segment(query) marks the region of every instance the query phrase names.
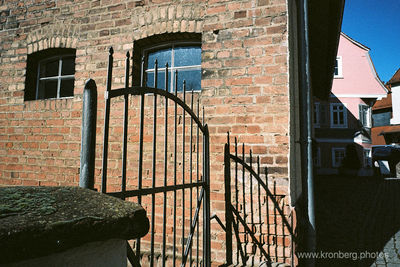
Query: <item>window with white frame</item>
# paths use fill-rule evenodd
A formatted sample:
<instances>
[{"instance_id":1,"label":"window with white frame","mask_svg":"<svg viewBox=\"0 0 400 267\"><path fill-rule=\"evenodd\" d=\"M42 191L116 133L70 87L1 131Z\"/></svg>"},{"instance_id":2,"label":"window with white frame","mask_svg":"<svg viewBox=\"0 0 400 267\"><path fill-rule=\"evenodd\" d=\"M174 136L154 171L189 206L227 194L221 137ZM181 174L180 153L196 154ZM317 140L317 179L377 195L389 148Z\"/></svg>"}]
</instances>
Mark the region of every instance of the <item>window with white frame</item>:
<instances>
[{"instance_id":1,"label":"window with white frame","mask_svg":"<svg viewBox=\"0 0 400 267\"><path fill-rule=\"evenodd\" d=\"M341 148L336 147L334 148L332 148L332 167L336 168L340 167L345 156L345 148L339 147Z\"/></svg>"},{"instance_id":2,"label":"window with white frame","mask_svg":"<svg viewBox=\"0 0 400 267\"><path fill-rule=\"evenodd\" d=\"M168 83L170 92L174 92L177 85L177 91L182 91L183 87L183 81L186 82L186 91L197 90L201 90L201 48L200 43L176 42L177 43L165 44L147 49L144 50L145 65L144 70L146 82L146 86L152 87L156 87L161 89L165 89L165 82L166 64L168 64ZM157 59L158 71L157 86L154 85L155 63ZM177 77L177 82L175 81L175 77Z\"/></svg>"},{"instance_id":3,"label":"window with white frame","mask_svg":"<svg viewBox=\"0 0 400 267\"><path fill-rule=\"evenodd\" d=\"M363 153L364 163L364 167L371 167L372 165L371 153L371 149L365 148L364 147Z\"/></svg>"},{"instance_id":4,"label":"window with white frame","mask_svg":"<svg viewBox=\"0 0 400 267\"><path fill-rule=\"evenodd\" d=\"M332 128L346 128L347 126L347 110L344 104L340 103L331 103L330 106L331 127Z\"/></svg>"},{"instance_id":5,"label":"window with white frame","mask_svg":"<svg viewBox=\"0 0 400 267\"><path fill-rule=\"evenodd\" d=\"M49 99L69 97L74 95L75 67L75 49L63 48L51 48L34 53L28 56L25 89L25 100L30 100Z\"/></svg>"},{"instance_id":6,"label":"window with white frame","mask_svg":"<svg viewBox=\"0 0 400 267\"><path fill-rule=\"evenodd\" d=\"M343 78L342 67L342 58L341 56L337 56L335 63L334 76L334 78Z\"/></svg>"},{"instance_id":7,"label":"window with white frame","mask_svg":"<svg viewBox=\"0 0 400 267\"><path fill-rule=\"evenodd\" d=\"M359 107L359 120L361 124L365 127L370 128L371 126L371 109L368 105L360 104Z\"/></svg>"}]
</instances>

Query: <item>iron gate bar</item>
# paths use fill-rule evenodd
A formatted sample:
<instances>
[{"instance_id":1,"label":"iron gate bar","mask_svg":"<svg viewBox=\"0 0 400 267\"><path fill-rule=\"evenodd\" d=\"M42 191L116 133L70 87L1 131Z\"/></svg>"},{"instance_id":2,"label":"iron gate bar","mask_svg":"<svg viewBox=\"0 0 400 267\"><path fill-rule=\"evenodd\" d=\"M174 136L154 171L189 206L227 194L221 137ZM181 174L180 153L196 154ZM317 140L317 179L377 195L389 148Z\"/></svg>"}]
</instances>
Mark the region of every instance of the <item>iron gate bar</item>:
<instances>
[{"instance_id":1,"label":"iron gate bar","mask_svg":"<svg viewBox=\"0 0 400 267\"><path fill-rule=\"evenodd\" d=\"M254 218L253 201L253 180L252 178L253 176L250 172L250 196L250 215L252 232L256 232L254 230ZM250 148L250 168L253 169L252 162L252 151ZM252 246L251 250L253 255L255 253L254 248L254 246ZM251 258L252 263L252 267L254 264L254 257Z\"/></svg>"},{"instance_id":2,"label":"iron gate bar","mask_svg":"<svg viewBox=\"0 0 400 267\"><path fill-rule=\"evenodd\" d=\"M225 171L224 169L225 178L229 177L229 179L225 179L225 199L231 199L231 183L230 179L231 175L230 170L230 161L228 153L225 152L229 150L229 135L228 136L228 142L226 145L225 143L224 152L224 165ZM225 213L226 219L225 217L226 223L225 229L226 235L226 244L232 244L232 229L233 215L232 210L230 205L225 205ZM226 264L231 266L232 262L232 249L228 248L226 252Z\"/></svg>"},{"instance_id":3,"label":"iron gate bar","mask_svg":"<svg viewBox=\"0 0 400 267\"><path fill-rule=\"evenodd\" d=\"M278 208L275 208L274 211L274 227L275 239L276 244L277 242L278 237L277 232L277 226L276 209ZM274 181L273 186L273 193L275 197L276 195L276 181ZM275 245L275 258L277 262L277 245Z\"/></svg>"},{"instance_id":4,"label":"iron gate bar","mask_svg":"<svg viewBox=\"0 0 400 267\"><path fill-rule=\"evenodd\" d=\"M174 126L174 184L176 187L177 181L177 102L173 102L175 103ZM173 213L174 218L173 229L173 266L176 266L176 205L177 195L175 190L174 192L174 209ZM176 69L175 74L175 97L177 97L177 82L178 72Z\"/></svg>"},{"instance_id":5,"label":"iron gate bar","mask_svg":"<svg viewBox=\"0 0 400 267\"><path fill-rule=\"evenodd\" d=\"M242 173L243 197L243 217L246 223L246 220L247 216L246 211L246 196L245 191L246 193L245 186L245 167L246 166L242 165ZM247 254L247 233L248 232L244 231L244 244L245 242L244 250L246 256ZM243 163L245 160L245 146L243 142L242 149L242 153ZM247 255L246 257L246 261L243 263L246 264L247 262Z\"/></svg>"},{"instance_id":6,"label":"iron gate bar","mask_svg":"<svg viewBox=\"0 0 400 267\"><path fill-rule=\"evenodd\" d=\"M203 226L203 232L206 237L211 237L210 228L210 183L209 179L210 175L210 171L209 160L205 160L205 157L209 159L210 154L209 147L209 134L208 125L206 124L204 125L203 146L203 156L204 154L203 163L204 161L203 167L204 171L203 172L203 179L205 183L205 195L203 203L203 214L204 212L203 219L204 217ZM209 238L203 238L203 259L205 262L204 266L211 266L211 247ZM203 108L203 122L204 120L204 106Z\"/></svg>"},{"instance_id":7,"label":"iron gate bar","mask_svg":"<svg viewBox=\"0 0 400 267\"><path fill-rule=\"evenodd\" d=\"M121 191L124 192L126 191L126 183L127 151L127 141L128 123L129 109L128 111L129 101L129 95L125 93L124 98L124 119L123 140L123 153L122 170L122 174ZM126 53L125 68L125 88L129 88L129 69L130 59L129 61L130 56L129 51Z\"/></svg>"},{"instance_id":8,"label":"iron gate bar","mask_svg":"<svg viewBox=\"0 0 400 267\"><path fill-rule=\"evenodd\" d=\"M102 168L103 172L102 173L102 177L101 192L104 193L106 192L107 170L108 148L109 130L110 108L110 99L105 98L105 118L104 125L103 148L103 155ZM113 54L114 52L112 46L109 50L108 62L106 93L105 95L111 91L112 72L113 66Z\"/></svg>"},{"instance_id":9,"label":"iron gate bar","mask_svg":"<svg viewBox=\"0 0 400 267\"><path fill-rule=\"evenodd\" d=\"M202 188L199 199L198 199L197 203L197 207L195 213L193 224L191 225L190 232L189 236L187 240L186 245L182 259L181 267L182 266L186 266L187 257L190 249L191 252L192 237L193 239L194 230L195 226L197 223L200 210L200 206L204 196L204 188Z\"/></svg>"},{"instance_id":10,"label":"iron gate bar","mask_svg":"<svg viewBox=\"0 0 400 267\"><path fill-rule=\"evenodd\" d=\"M164 124L165 122L164 137L164 187L167 187L168 159L168 105L168 97L165 96L165 119ZM162 266L165 267L166 251L166 220L167 198L167 192L164 192L163 219L163 239L162 255L163 259L162 262ZM168 68L168 63L166 64L165 79L165 89L168 93L168 85L169 87L168 78L169 73Z\"/></svg>"},{"instance_id":11,"label":"iron gate bar","mask_svg":"<svg viewBox=\"0 0 400 267\"><path fill-rule=\"evenodd\" d=\"M138 190L142 189L142 185L143 165L143 146L144 124L144 109L145 95L144 93L140 95L140 114L139 141L139 149L138 170ZM143 90L144 78L143 74L144 66L144 57L142 57L141 68L142 72L141 79L141 89L139 90ZM140 249L141 243L139 237L136 242L136 254L140 256ZM141 205L142 201L141 195L138 195L138 204Z\"/></svg>"},{"instance_id":12,"label":"iron gate bar","mask_svg":"<svg viewBox=\"0 0 400 267\"><path fill-rule=\"evenodd\" d=\"M283 260L285 263L286 258L285 253L285 228L283 223L282 226L282 238L283 254ZM282 209L283 211L285 206L285 201L283 198Z\"/></svg>"},{"instance_id":13,"label":"iron gate bar","mask_svg":"<svg viewBox=\"0 0 400 267\"><path fill-rule=\"evenodd\" d=\"M200 127L199 129L199 124L197 124L197 146L197 169L196 175L197 173L197 182L198 182L200 177L199 176L199 133ZM197 236L196 243L197 247L196 252L196 266L199 266L199 224L197 224ZM200 108L199 97L197 100L197 117L200 117ZM199 187L197 187L197 198L199 198ZM201 123L204 123L204 119L203 122Z\"/></svg>"},{"instance_id":14,"label":"iron gate bar","mask_svg":"<svg viewBox=\"0 0 400 267\"><path fill-rule=\"evenodd\" d=\"M185 112L183 112L183 116L182 137L182 184L185 184ZM182 189L182 212L183 216L182 223L182 241L181 239L182 245L182 258L184 257L184 253L185 239L184 241L185 233L185 191L186 190ZM183 101L186 105L186 82L184 79L183 84ZM175 91L178 91L178 88L176 86Z\"/></svg>"},{"instance_id":15,"label":"iron gate bar","mask_svg":"<svg viewBox=\"0 0 400 267\"><path fill-rule=\"evenodd\" d=\"M262 224L261 204L261 187L259 183L258 184L258 206L259 216L258 220L260 232L259 238L260 242L264 243L263 239L262 226L263 222ZM257 175L260 176L260 158L261 157L257 156ZM262 259L261 254L260 256L260 262Z\"/></svg>"},{"instance_id":16,"label":"iron gate bar","mask_svg":"<svg viewBox=\"0 0 400 267\"><path fill-rule=\"evenodd\" d=\"M267 225L267 248L268 254L269 256L271 252L270 249L270 244L269 240L270 236L270 231L269 214L269 205L268 196L266 196L266 203ZM268 185L268 177L267 168L265 168L266 185Z\"/></svg>"},{"instance_id":17,"label":"iron gate bar","mask_svg":"<svg viewBox=\"0 0 400 267\"><path fill-rule=\"evenodd\" d=\"M157 132L156 134L157 118L157 96L155 93L154 97L153 112L153 144L152 165L152 188L156 187L156 138ZM154 240L155 218L155 193L152 193L152 208L151 219L152 223L151 224L151 243L150 248L151 246L150 261L150 266L154 266ZM158 62L156 58L155 63L154 83L155 87L157 85L158 77Z\"/></svg>"},{"instance_id":18,"label":"iron gate bar","mask_svg":"<svg viewBox=\"0 0 400 267\"><path fill-rule=\"evenodd\" d=\"M189 159L190 169L189 174L190 172L190 185L193 181L192 176L193 176L192 172L193 162L192 156L193 146L193 120L191 117L190 130L190 155ZM192 225L192 217L193 215L192 210L193 204L192 200L193 196L193 190L194 189L190 188L190 225ZM193 110L193 103L194 97L193 99L194 93L192 88L191 95L191 104L190 109ZM192 263L192 248L190 251L190 257L189 261L191 265Z\"/></svg>"},{"instance_id":19,"label":"iron gate bar","mask_svg":"<svg viewBox=\"0 0 400 267\"><path fill-rule=\"evenodd\" d=\"M238 164L239 163L235 162L235 182L236 200L236 210L239 210L239 196L238 179L238 174L237 176L238 170ZM235 136L235 154L237 157L237 139ZM236 219L236 223L237 231L239 230L238 225L239 227L239 222L237 217ZM242 249L239 243L237 243L237 250ZM237 262L239 262L239 256L237 253ZM229 135L229 132L228 133ZM229 148L230 150L230 147Z\"/></svg>"}]
</instances>

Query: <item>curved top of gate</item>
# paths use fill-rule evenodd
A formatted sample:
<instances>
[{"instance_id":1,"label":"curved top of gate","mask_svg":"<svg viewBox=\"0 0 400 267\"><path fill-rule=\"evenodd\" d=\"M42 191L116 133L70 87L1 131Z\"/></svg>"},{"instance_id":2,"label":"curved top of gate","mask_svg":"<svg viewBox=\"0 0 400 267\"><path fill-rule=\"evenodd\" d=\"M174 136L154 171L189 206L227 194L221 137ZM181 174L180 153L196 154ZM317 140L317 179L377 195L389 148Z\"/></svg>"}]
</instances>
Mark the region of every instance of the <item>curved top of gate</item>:
<instances>
[{"instance_id":1,"label":"curved top of gate","mask_svg":"<svg viewBox=\"0 0 400 267\"><path fill-rule=\"evenodd\" d=\"M140 95L151 94L160 95L165 97L173 101L183 108L193 119L199 127L202 132L205 133L205 124L203 125L199 118L189 106L175 94L169 92L163 89L149 87L143 86L145 87L137 86L133 86L131 87L127 87L105 91L105 99L110 99L115 97L122 96L127 94L134 95Z\"/></svg>"},{"instance_id":2,"label":"curved top of gate","mask_svg":"<svg viewBox=\"0 0 400 267\"><path fill-rule=\"evenodd\" d=\"M145 86L129 86L129 73L130 53L128 52L126 53L125 66L125 85L123 88L115 89L111 89L112 78L113 60L113 55L114 51L112 47L110 47L109 52L108 62L107 79L107 88L105 92L105 99L108 100L112 98L129 94L132 95L144 95L149 94L160 95L165 97L173 101L184 109L191 116L204 135L207 131L207 125L202 123L199 118L199 113L197 116L190 107L183 101L177 96L177 91L175 91L175 94L169 92L165 89L154 88ZM143 58L141 65L143 71L144 60ZM166 65L166 73L168 73L168 62ZM184 85L183 94L186 94L185 87ZM167 74L165 79L168 79Z\"/></svg>"}]
</instances>

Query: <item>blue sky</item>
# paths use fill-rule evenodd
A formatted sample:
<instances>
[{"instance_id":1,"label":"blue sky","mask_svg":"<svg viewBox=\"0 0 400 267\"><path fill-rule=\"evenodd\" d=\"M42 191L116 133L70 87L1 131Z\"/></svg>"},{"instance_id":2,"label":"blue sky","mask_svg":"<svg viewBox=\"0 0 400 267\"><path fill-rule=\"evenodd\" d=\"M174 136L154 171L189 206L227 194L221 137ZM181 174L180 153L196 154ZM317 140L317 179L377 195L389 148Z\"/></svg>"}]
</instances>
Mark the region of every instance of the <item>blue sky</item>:
<instances>
[{"instance_id":1,"label":"blue sky","mask_svg":"<svg viewBox=\"0 0 400 267\"><path fill-rule=\"evenodd\" d=\"M342 31L355 40L370 48L370 54L376 70L381 80L387 82L393 75L400 66L400 0L346 0L342 25Z\"/></svg>"}]
</instances>

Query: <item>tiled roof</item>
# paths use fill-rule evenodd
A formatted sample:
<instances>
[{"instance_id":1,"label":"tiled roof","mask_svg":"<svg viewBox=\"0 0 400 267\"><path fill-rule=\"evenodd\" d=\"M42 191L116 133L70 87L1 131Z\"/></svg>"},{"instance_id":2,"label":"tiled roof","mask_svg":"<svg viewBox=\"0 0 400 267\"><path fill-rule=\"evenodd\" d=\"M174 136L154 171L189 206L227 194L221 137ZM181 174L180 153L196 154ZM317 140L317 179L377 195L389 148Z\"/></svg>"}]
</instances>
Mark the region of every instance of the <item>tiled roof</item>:
<instances>
[{"instance_id":1,"label":"tiled roof","mask_svg":"<svg viewBox=\"0 0 400 267\"><path fill-rule=\"evenodd\" d=\"M387 125L389 126L384 126L376 127L372 128L371 135L372 141L372 145L385 145L386 143L383 133L387 133L396 132L400 131L400 125Z\"/></svg>"},{"instance_id":2,"label":"tiled roof","mask_svg":"<svg viewBox=\"0 0 400 267\"><path fill-rule=\"evenodd\" d=\"M400 82L400 67L388 82L388 84L392 84Z\"/></svg>"},{"instance_id":3,"label":"tiled roof","mask_svg":"<svg viewBox=\"0 0 400 267\"><path fill-rule=\"evenodd\" d=\"M392 94L390 93L385 97L380 100L376 101L376 103L374 104L372 109L375 110L383 109L387 108L391 108L392 106Z\"/></svg>"}]
</instances>

